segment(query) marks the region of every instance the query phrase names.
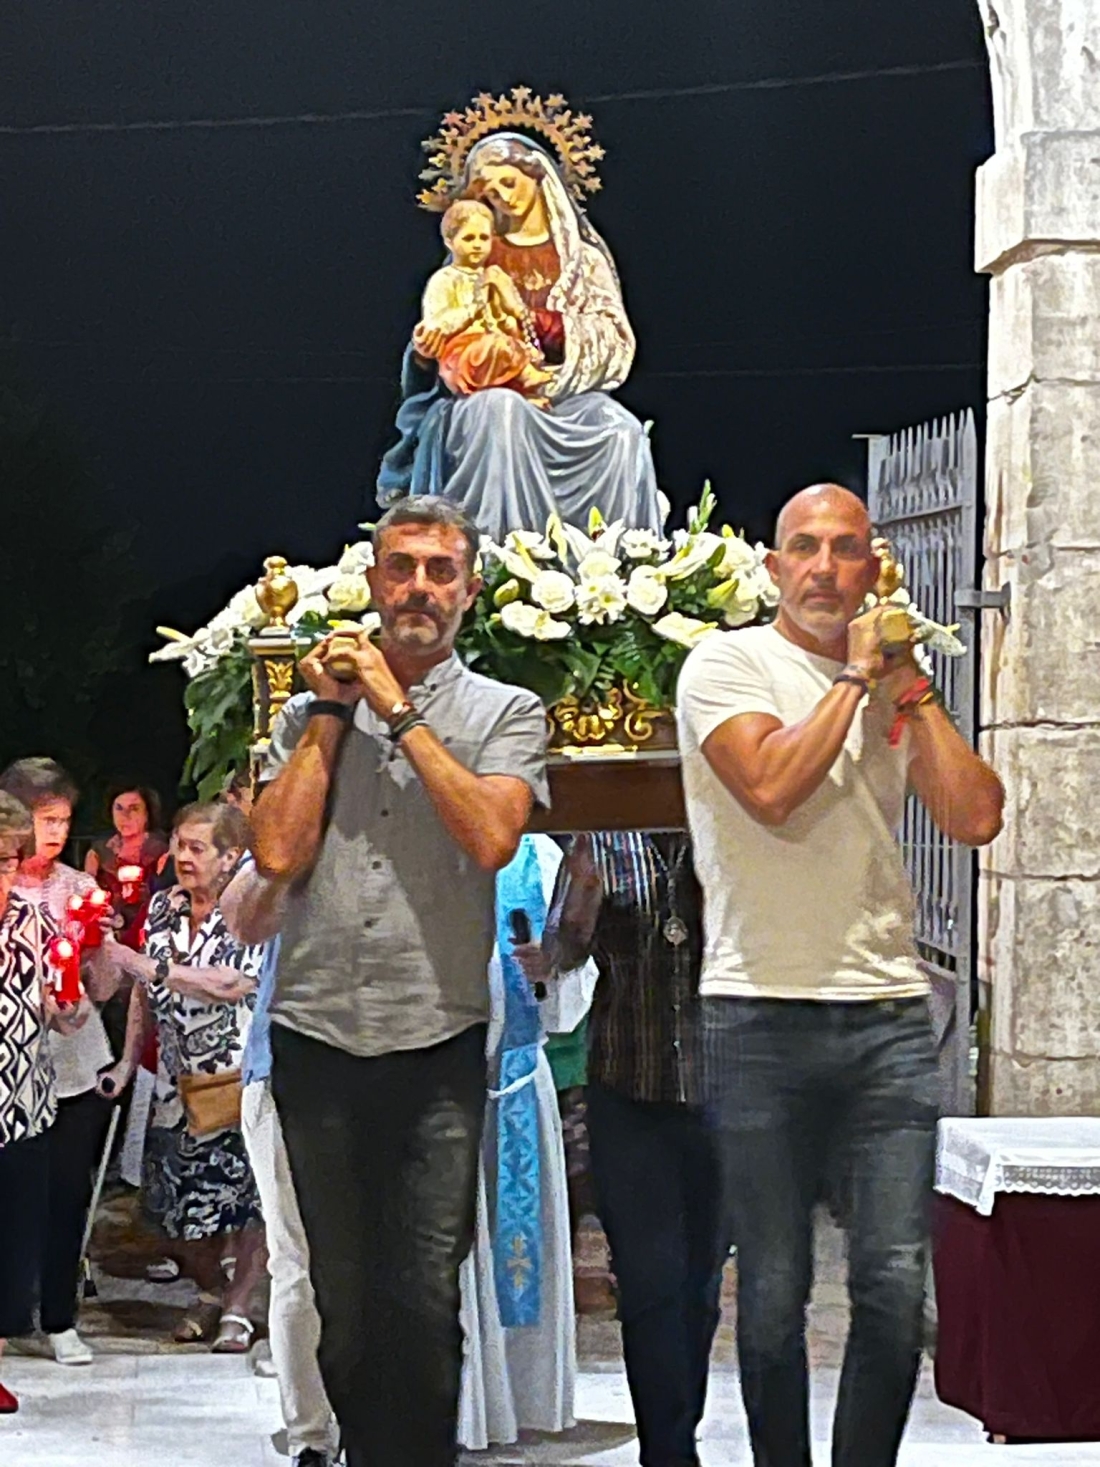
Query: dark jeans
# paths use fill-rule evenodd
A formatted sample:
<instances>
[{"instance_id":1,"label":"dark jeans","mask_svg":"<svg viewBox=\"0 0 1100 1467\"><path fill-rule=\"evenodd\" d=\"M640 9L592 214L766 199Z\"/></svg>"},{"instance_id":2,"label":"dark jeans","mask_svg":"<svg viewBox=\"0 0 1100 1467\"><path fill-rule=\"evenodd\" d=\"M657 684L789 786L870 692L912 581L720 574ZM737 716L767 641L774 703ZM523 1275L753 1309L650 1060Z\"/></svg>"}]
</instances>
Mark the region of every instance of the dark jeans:
<instances>
[{"instance_id":1,"label":"dark jeans","mask_svg":"<svg viewBox=\"0 0 1100 1467\"><path fill-rule=\"evenodd\" d=\"M459 1319L459 1268L473 1245L478 1157L487 1093L484 1026L475 1027L433 1048L362 1059L274 1024L272 1085L310 1250L312 1277L322 1329L318 1363L353 1467L450 1467L455 1461L462 1341Z\"/></svg>"},{"instance_id":2,"label":"dark jeans","mask_svg":"<svg viewBox=\"0 0 1100 1467\"><path fill-rule=\"evenodd\" d=\"M728 1210L739 1259L738 1342L742 1387L756 1467L811 1467L804 1316L812 1282L812 1219L815 1203L827 1192L847 1230L851 1324L841 1377L833 1437L833 1467L894 1467L920 1364L923 1302L934 1168L937 1068L927 1003L918 1000L829 1003L712 998L705 1003Z\"/></svg>"},{"instance_id":3,"label":"dark jeans","mask_svg":"<svg viewBox=\"0 0 1100 1467\"><path fill-rule=\"evenodd\" d=\"M41 1238L41 1327L46 1333L61 1333L75 1326L83 1235L94 1182L110 1120L111 1102L92 1091L59 1101L57 1120L49 1131L49 1186L48 1221Z\"/></svg>"},{"instance_id":4,"label":"dark jeans","mask_svg":"<svg viewBox=\"0 0 1100 1467\"><path fill-rule=\"evenodd\" d=\"M49 1134L47 1130L35 1136L0 1145L0 1340L28 1334L33 1330L33 1316L38 1290L41 1242L46 1223L49 1179Z\"/></svg>"},{"instance_id":5,"label":"dark jeans","mask_svg":"<svg viewBox=\"0 0 1100 1467\"><path fill-rule=\"evenodd\" d=\"M617 1279L625 1365L636 1417L642 1467L690 1467L698 1462L695 1436L704 1411L711 1346L719 1318L721 1270L729 1250L728 1238L720 1232L720 1182L717 1152L703 1113L688 1106L634 1101L600 1085L589 1084L587 1120L600 1217L610 1243L612 1268Z\"/></svg>"}]
</instances>

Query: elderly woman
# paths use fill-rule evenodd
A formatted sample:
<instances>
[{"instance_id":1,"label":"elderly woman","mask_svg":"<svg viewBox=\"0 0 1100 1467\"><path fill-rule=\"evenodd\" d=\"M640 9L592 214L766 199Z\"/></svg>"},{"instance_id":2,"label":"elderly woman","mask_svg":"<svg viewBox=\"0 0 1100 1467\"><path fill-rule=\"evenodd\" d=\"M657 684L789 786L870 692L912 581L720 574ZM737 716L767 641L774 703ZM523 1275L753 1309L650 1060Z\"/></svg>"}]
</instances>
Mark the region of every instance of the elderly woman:
<instances>
[{"instance_id":1,"label":"elderly woman","mask_svg":"<svg viewBox=\"0 0 1100 1467\"><path fill-rule=\"evenodd\" d=\"M70 1365L91 1364L93 1353L75 1330L81 1251L87 1210L91 1200L94 1170L107 1134L111 1103L98 1089L100 1073L113 1064L113 1057L96 1003L106 1002L117 990L122 971L117 961L118 946L109 941L86 956L81 969L87 997L86 1021L77 1033L51 1033L50 1050L56 1076L57 1120L49 1131L50 1173L48 1219L42 1234L40 1321L59 1363ZM97 887L93 878L59 861L67 840L77 788L65 771L50 758L18 760L0 775L0 789L15 797L32 813L33 835L19 869L15 893L63 925L71 897L85 897Z\"/></svg>"},{"instance_id":2,"label":"elderly woman","mask_svg":"<svg viewBox=\"0 0 1100 1467\"><path fill-rule=\"evenodd\" d=\"M131 1077L144 1047L146 1021L154 1022L159 1043L159 1064L153 1118L145 1149L144 1186L146 1212L173 1241L176 1260L200 1287L200 1306L182 1321L174 1336L180 1342L204 1341L217 1328L214 1351L241 1354L249 1348L254 1328L248 1313L249 1300L265 1266L265 1245L257 1191L240 1130L241 1066L264 947L241 945L229 933L217 903L247 845L247 822L234 806L217 803L189 805L177 815L171 847L179 885L154 895L149 909L144 953L126 958L139 983L132 995L121 1080ZM223 1262L235 1259L232 1281L226 1283Z\"/></svg>"},{"instance_id":3,"label":"elderly woman","mask_svg":"<svg viewBox=\"0 0 1100 1467\"><path fill-rule=\"evenodd\" d=\"M47 966L46 947L58 929L49 914L13 893L22 855L32 842L32 817L22 804L0 790L0 1356L7 1339L31 1332L38 1282L41 1238L46 1225L49 1181L49 1132L57 1113L57 1096L46 1031L52 1026L75 1030L84 1020L71 1006L63 1009L55 1000ZM18 1400L0 1384L0 1414L18 1410Z\"/></svg>"}]
</instances>

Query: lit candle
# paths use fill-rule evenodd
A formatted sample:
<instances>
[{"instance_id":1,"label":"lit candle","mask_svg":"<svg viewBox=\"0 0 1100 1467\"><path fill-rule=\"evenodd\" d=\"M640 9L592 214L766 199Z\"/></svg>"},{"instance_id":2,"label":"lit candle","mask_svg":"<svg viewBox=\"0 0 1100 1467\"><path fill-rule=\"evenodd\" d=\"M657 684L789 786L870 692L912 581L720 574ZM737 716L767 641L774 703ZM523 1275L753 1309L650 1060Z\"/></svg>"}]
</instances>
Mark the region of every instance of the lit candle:
<instances>
[{"instance_id":1,"label":"lit candle","mask_svg":"<svg viewBox=\"0 0 1100 1467\"><path fill-rule=\"evenodd\" d=\"M79 1003L82 992L80 978L80 961L78 945L69 938L62 936L51 939L47 947L47 960L55 975L54 982L55 997L59 1003L74 1004Z\"/></svg>"},{"instance_id":2,"label":"lit candle","mask_svg":"<svg viewBox=\"0 0 1100 1467\"><path fill-rule=\"evenodd\" d=\"M143 883L144 875L142 867L138 865L120 865L117 874L121 889L122 900L127 903L132 903L136 901L138 892Z\"/></svg>"}]
</instances>

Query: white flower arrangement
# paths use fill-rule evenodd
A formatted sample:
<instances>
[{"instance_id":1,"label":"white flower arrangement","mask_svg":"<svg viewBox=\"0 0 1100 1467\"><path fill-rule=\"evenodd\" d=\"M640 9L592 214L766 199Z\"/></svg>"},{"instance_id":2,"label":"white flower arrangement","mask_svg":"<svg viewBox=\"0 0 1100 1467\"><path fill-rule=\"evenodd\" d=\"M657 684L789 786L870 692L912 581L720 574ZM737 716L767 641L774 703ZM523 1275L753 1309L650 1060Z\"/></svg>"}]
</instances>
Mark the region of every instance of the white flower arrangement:
<instances>
[{"instance_id":1,"label":"white flower arrangement","mask_svg":"<svg viewBox=\"0 0 1100 1467\"><path fill-rule=\"evenodd\" d=\"M370 592L365 572L373 563L373 550L369 540L346 546L338 564L321 568L299 565L288 567L287 574L298 588L298 600L286 619L291 627L339 617L347 619L366 612L355 625L372 631L377 626L377 614L369 612ZM246 587L234 595L226 607L190 637L171 628L157 627L158 633L168 640L150 655L150 662L181 661L189 679L211 670L244 636L255 634L266 626L268 620L257 599L255 586Z\"/></svg>"}]
</instances>

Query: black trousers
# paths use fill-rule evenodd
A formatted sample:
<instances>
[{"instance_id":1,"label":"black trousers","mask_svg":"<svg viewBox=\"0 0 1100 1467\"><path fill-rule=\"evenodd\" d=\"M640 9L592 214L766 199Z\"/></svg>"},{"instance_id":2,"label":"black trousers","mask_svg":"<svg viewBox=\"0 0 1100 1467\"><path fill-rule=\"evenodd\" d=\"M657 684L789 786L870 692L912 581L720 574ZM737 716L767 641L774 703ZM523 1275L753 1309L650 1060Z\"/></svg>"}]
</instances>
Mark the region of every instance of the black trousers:
<instances>
[{"instance_id":1,"label":"black trousers","mask_svg":"<svg viewBox=\"0 0 1100 1467\"><path fill-rule=\"evenodd\" d=\"M721 1231L721 1184L716 1147L702 1111L690 1106L636 1101L591 1082L587 1094L591 1157L601 1219L609 1241L612 1266L617 1282L625 1364L637 1424L642 1467L696 1467L696 1434L704 1412L711 1347L720 1316L721 1273L731 1243Z\"/></svg>"},{"instance_id":2,"label":"black trousers","mask_svg":"<svg viewBox=\"0 0 1100 1467\"><path fill-rule=\"evenodd\" d=\"M49 1176L49 1135L47 1131L36 1136L0 1145L0 1340L28 1334L33 1330L34 1307L37 1300L41 1243L47 1215Z\"/></svg>"},{"instance_id":3,"label":"black trousers","mask_svg":"<svg viewBox=\"0 0 1100 1467\"><path fill-rule=\"evenodd\" d=\"M349 1467L452 1467L457 1455L456 1435L462 1349L459 1315L459 1268L473 1245L478 1157L486 1102L485 1028L479 1025L433 1048L362 1059L274 1024L272 1085L310 1251L311 1275L322 1325L319 1360L323 1380L341 1429Z\"/></svg>"},{"instance_id":4,"label":"black trousers","mask_svg":"<svg viewBox=\"0 0 1100 1467\"><path fill-rule=\"evenodd\" d=\"M40 1318L42 1330L53 1335L74 1327L77 1313L81 1246L95 1175L108 1129L112 1102L92 1091L59 1101L57 1120L47 1133L49 1145L48 1219L41 1238L41 1283Z\"/></svg>"}]
</instances>

